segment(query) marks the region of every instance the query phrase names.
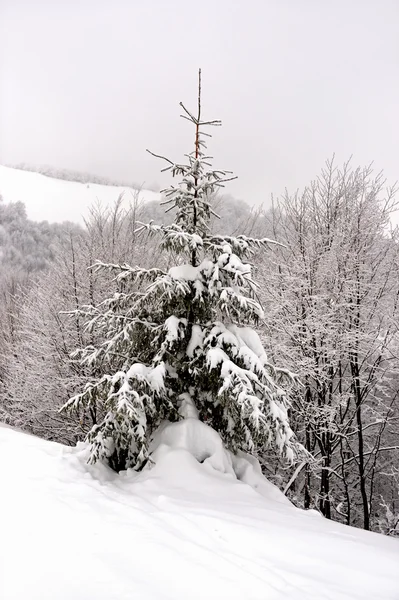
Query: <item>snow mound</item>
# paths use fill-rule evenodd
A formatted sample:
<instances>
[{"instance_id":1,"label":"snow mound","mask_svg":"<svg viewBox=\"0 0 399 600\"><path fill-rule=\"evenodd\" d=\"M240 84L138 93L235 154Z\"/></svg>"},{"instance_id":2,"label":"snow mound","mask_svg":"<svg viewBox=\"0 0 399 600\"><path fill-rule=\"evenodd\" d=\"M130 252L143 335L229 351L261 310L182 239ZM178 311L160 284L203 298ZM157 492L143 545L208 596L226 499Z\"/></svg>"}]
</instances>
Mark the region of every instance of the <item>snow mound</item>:
<instances>
[{"instance_id":1,"label":"snow mound","mask_svg":"<svg viewBox=\"0 0 399 600\"><path fill-rule=\"evenodd\" d=\"M161 464L160 470L164 469L167 462L174 462L174 456L167 458L169 454L180 450L178 461L185 452L191 456L184 459L186 464L198 471L191 457L204 466L208 473L216 471L229 477L245 483L265 497L292 507L291 502L272 484L263 476L259 462L253 457L241 451L237 456L226 450L218 433L209 426L195 418L188 417L181 421L173 423L165 422L155 435L150 448L151 456L151 461L157 465ZM188 399L185 400L190 407ZM187 473L184 479L187 480Z\"/></svg>"},{"instance_id":2,"label":"snow mound","mask_svg":"<svg viewBox=\"0 0 399 600\"><path fill-rule=\"evenodd\" d=\"M160 194L146 190L137 190L127 187L74 182L53 178L34 172L26 171L0 165L0 194L5 202L23 202L26 206L28 218L38 221L46 220L52 222L74 221L83 224L83 215L87 214L87 209L95 203L100 202L102 206L112 205L122 193L127 203L131 202L136 197L144 201L160 200Z\"/></svg>"},{"instance_id":3,"label":"snow mound","mask_svg":"<svg viewBox=\"0 0 399 600\"><path fill-rule=\"evenodd\" d=\"M397 540L343 526L293 507L277 490L273 498L255 460L245 456L233 457L225 452L211 430L194 419L188 419L182 424L165 424L153 440L153 466L140 473L129 471L117 474L102 465L87 466L88 448L83 444L70 448L0 427L0 600L204 600L366 600L399 600L399 545ZM190 440L190 432L202 439ZM267 486L262 491L261 480Z\"/></svg>"},{"instance_id":4,"label":"snow mound","mask_svg":"<svg viewBox=\"0 0 399 600\"><path fill-rule=\"evenodd\" d=\"M230 454L225 449L219 434L204 423L194 418L188 418L181 421L173 423L166 422L155 435L150 451L152 460L157 464L167 454L171 451L178 449L188 452L190 455L205 466L224 474L235 475Z\"/></svg>"}]
</instances>

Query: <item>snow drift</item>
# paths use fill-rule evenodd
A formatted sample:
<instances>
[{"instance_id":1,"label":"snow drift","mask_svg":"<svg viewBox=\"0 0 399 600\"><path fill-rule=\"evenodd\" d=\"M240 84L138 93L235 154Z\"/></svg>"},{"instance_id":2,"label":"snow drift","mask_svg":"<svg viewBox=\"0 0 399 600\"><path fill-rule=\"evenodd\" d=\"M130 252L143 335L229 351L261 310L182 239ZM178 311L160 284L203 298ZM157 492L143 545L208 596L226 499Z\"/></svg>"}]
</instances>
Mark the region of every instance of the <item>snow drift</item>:
<instances>
[{"instance_id":1,"label":"snow drift","mask_svg":"<svg viewBox=\"0 0 399 600\"><path fill-rule=\"evenodd\" d=\"M397 600L399 596L399 545L397 540L351 528L326 520L313 511L306 512L295 508L280 492L263 477L255 460L246 456L234 457L224 449L218 435L203 423L190 418L179 423L163 425L152 442L154 464L139 474L130 471L116 474L103 465L87 466L88 448L83 444L70 448L0 427L0 533L0 599L5 600L185 600L189 599L270 600L346 599Z\"/></svg>"}]
</instances>

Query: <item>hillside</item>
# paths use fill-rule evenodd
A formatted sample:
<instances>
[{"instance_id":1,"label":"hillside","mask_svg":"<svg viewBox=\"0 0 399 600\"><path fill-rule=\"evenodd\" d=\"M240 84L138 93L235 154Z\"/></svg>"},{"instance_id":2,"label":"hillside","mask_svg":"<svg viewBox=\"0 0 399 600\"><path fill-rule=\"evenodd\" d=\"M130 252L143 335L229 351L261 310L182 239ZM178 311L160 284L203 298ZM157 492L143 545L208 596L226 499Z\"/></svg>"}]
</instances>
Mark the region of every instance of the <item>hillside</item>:
<instances>
[{"instance_id":1,"label":"hillside","mask_svg":"<svg viewBox=\"0 0 399 600\"><path fill-rule=\"evenodd\" d=\"M327 521L314 511L305 512L293 507L283 495L260 475L254 464L243 458L234 461L234 470L215 433L202 423L190 419L165 428L154 444L154 467L141 473L123 472L119 475L100 465L91 467L86 464L87 448L70 448L0 427L1 526L0 563L0 597L4 600L173 600L217 599L242 600L396 600L399 596L399 541ZM197 454L196 443L207 452L201 457Z\"/></svg>"},{"instance_id":2,"label":"hillside","mask_svg":"<svg viewBox=\"0 0 399 600\"><path fill-rule=\"evenodd\" d=\"M79 182L82 183L90 183L111 186L117 186L130 187L138 190L141 186L135 183L117 180L87 172L64 168L59 168L49 165L36 165L28 163L18 163L16 164L8 164L7 166L15 169L33 172L42 174L48 177L62 180Z\"/></svg>"},{"instance_id":3,"label":"hillside","mask_svg":"<svg viewBox=\"0 0 399 600\"><path fill-rule=\"evenodd\" d=\"M25 204L29 219L40 221L46 220L52 222L59 222L68 221L82 222L82 216L87 215L87 209L97 201L105 206L116 201L122 192L127 201L131 201L138 195L139 199L145 201L159 200L160 194L146 190L137 190L127 187L75 182L52 178L39 173L7 167L0 165L0 194L6 202L21 202Z\"/></svg>"}]
</instances>

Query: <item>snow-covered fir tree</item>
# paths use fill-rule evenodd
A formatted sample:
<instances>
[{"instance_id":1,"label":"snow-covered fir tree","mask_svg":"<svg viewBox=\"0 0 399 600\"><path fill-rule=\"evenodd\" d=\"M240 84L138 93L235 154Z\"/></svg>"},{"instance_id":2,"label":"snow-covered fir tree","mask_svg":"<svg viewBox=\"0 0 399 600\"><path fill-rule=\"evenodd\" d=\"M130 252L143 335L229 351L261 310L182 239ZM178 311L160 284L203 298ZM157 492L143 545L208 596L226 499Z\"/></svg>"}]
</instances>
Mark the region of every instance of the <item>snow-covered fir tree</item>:
<instances>
[{"instance_id":1,"label":"snow-covered fir tree","mask_svg":"<svg viewBox=\"0 0 399 600\"><path fill-rule=\"evenodd\" d=\"M193 125L195 133L194 148L182 165L166 159L166 168L179 182L165 190L165 203L177 210L173 224L166 226L150 224L141 226L141 232L159 235L161 248L178 263L167 271L157 268L147 269L126 265L98 263L95 268L113 271L120 290L97 306L85 309L88 330L96 329L106 341L98 347L89 346L79 352L84 364L95 365L100 376L88 382L81 393L70 399L63 409L86 410L95 405L100 418L87 436L91 446L91 461L106 460L116 470L132 467L140 469L147 460L150 437L164 420L174 421L183 418L198 418L219 432L228 448L252 452L273 445L289 460L293 454L293 436L287 417L287 397L282 384L292 377L287 370L275 368L270 364L257 334L252 327L263 318L263 311L256 298L256 285L252 278L248 256L274 242L268 239L212 235L208 226L212 212L211 199L214 192L232 178L229 172L212 169L205 142L206 127L221 125L220 121L203 121L201 113L201 75L199 71L198 108L196 117L181 104L184 118Z\"/></svg>"}]
</instances>

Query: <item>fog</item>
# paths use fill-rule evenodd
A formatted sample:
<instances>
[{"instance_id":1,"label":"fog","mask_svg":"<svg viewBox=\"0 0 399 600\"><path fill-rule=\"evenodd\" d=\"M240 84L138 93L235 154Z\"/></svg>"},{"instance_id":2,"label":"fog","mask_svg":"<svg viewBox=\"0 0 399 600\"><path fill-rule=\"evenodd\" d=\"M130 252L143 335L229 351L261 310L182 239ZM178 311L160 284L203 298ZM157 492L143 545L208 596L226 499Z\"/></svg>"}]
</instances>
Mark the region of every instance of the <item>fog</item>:
<instances>
[{"instance_id":1,"label":"fog","mask_svg":"<svg viewBox=\"0 0 399 600\"><path fill-rule=\"evenodd\" d=\"M64 2L49 0L0 0L0 163L7 164L24 162L76 169L146 185L166 183L159 172L161 165L144 150L148 148L177 160L193 146L193 134L188 123L179 118L181 99L190 107L196 104L197 67L203 68L203 116L223 120L223 128L215 130L210 146L215 166L233 170L238 178L227 191L251 204L270 201L270 194L302 186L316 176L324 161L335 153L339 163L352 155L354 165L374 162L377 170L384 169L390 181L398 179L399 89L399 3L395 0L284 0L204 0L197 2L150 0L89 0Z\"/></svg>"}]
</instances>

